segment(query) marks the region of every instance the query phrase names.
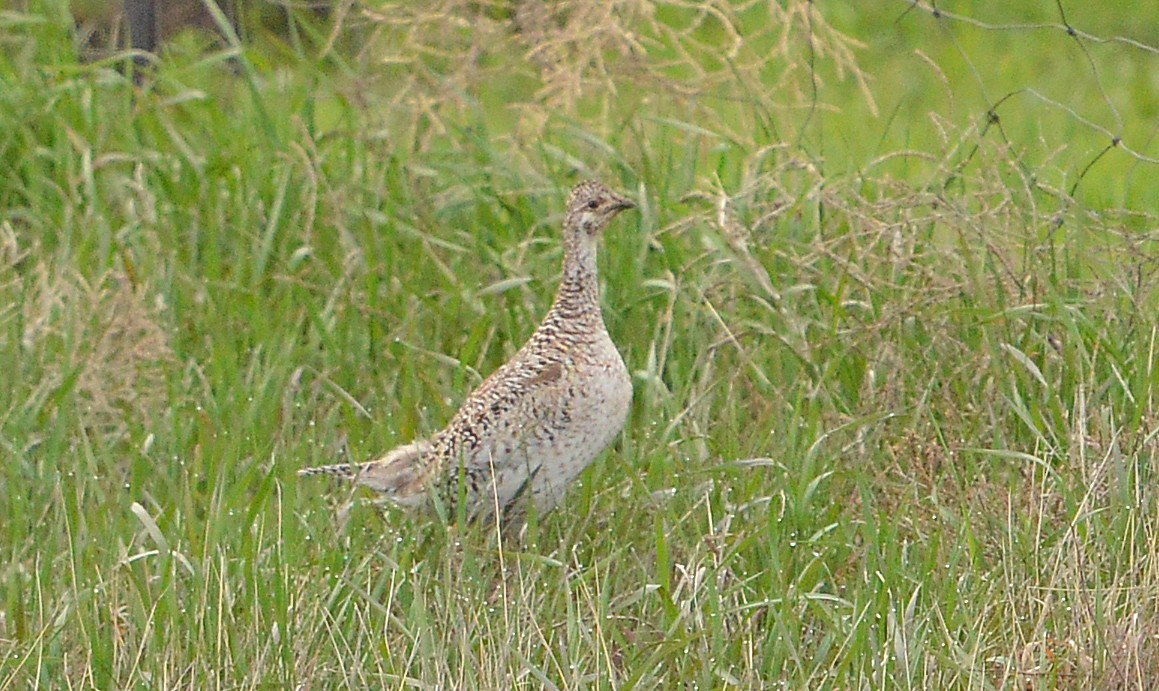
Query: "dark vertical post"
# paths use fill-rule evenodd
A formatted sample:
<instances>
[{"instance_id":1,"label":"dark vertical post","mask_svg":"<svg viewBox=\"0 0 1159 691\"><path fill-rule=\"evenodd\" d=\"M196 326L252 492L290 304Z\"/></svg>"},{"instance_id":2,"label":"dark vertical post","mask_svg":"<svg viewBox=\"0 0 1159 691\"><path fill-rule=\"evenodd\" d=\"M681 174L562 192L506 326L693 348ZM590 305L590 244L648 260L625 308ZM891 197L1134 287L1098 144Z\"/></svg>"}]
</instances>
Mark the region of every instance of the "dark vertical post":
<instances>
[{"instance_id":1,"label":"dark vertical post","mask_svg":"<svg viewBox=\"0 0 1159 691\"><path fill-rule=\"evenodd\" d=\"M130 45L133 49L148 52L155 52L157 45L157 35L156 0L124 0L124 7L130 34ZM148 62L143 56L137 56L134 61L138 67L142 67Z\"/></svg>"}]
</instances>

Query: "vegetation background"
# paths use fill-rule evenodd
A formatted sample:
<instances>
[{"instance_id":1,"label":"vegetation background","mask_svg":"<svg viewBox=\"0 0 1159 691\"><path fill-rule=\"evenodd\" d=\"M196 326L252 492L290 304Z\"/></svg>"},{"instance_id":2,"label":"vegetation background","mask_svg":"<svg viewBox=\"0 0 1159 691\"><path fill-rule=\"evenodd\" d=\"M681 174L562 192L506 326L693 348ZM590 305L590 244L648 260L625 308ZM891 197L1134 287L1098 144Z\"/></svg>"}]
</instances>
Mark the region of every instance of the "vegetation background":
<instances>
[{"instance_id":1,"label":"vegetation background","mask_svg":"<svg viewBox=\"0 0 1159 691\"><path fill-rule=\"evenodd\" d=\"M1156 352L1159 184L1159 4L989 1L844 3L799 0L373 1L337 3L327 18L294 12L279 32L174 36L138 83L125 53L91 56L63 0L26 0L0 13L0 689L414 688L1159 689ZM295 480L295 470L349 453L360 460L442 426L468 391L521 344L551 301L560 257L556 228L567 187L590 175L633 194L641 208L610 230L601 256L607 320L635 378L634 414L619 444L594 465L560 510L534 520L522 544L356 505L344 525L334 515L349 495Z\"/></svg>"}]
</instances>

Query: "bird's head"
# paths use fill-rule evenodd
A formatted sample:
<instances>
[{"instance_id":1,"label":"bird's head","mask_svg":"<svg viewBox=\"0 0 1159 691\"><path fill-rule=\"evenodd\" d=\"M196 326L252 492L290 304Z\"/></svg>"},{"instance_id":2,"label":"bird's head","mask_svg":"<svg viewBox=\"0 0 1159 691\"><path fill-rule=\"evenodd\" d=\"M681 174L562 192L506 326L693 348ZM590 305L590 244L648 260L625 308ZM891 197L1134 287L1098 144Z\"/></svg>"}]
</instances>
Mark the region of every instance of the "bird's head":
<instances>
[{"instance_id":1,"label":"bird's head","mask_svg":"<svg viewBox=\"0 0 1159 691\"><path fill-rule=\"evenodd\" d=\"M636 207L635 203L613 192L601 183L590 180L576 185L572 190L567 203L564 225L575 229L590 237L594 237L604 230L613 218L622 211Z\"/></svg>"}]
</instances>

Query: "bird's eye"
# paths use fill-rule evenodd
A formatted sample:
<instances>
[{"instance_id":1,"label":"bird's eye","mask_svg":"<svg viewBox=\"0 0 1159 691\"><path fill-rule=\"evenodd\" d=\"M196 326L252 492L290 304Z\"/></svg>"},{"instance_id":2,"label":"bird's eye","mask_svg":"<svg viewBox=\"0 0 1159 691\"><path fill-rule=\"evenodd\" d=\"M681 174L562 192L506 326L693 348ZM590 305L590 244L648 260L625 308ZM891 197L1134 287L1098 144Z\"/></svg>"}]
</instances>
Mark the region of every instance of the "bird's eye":
<instances>
[{"instance_id":1,"label":"bird's eye","mask_svg":"<svg viewBox=\"0 0 1159 691\"><path fill-rule=\"evenodd\" d=\"M599 206L599 201L593 199L586 204L587 208L591 210L596 210Z\"/></svg>"}]
</instances>

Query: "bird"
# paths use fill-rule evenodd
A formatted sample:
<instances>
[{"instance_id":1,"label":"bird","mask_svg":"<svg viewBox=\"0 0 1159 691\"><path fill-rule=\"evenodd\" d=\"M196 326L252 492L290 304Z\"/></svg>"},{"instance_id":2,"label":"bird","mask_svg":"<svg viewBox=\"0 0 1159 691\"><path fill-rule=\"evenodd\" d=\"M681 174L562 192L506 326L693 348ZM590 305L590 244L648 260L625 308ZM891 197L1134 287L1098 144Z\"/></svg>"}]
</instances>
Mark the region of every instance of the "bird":
<instances>
[{"instance_id":1,"label":"bird","mask_svg":"<svg viewBox=\"0 0 1159 691\"><path fill-rule=\"evenodd\" d=\"M436 497L447 516L518 525L532 504L540 515L557 507L578 475L616 439L627 422L633 394L630 374L606 327L601 310L596 252L603 232L615 217L637 205L599 182L590 179L575 186L568 197L562 226L563 256L561 279L552 305L525 344L469 394L447 425L428 439L414 440L370 462L337 464L301 469L298 476L333 476L379 492L384 502L408 509L429 505Z\"/></svg>"}]
</instances>

